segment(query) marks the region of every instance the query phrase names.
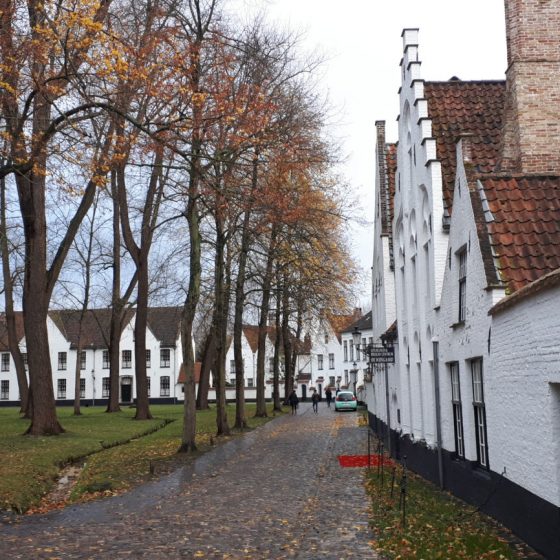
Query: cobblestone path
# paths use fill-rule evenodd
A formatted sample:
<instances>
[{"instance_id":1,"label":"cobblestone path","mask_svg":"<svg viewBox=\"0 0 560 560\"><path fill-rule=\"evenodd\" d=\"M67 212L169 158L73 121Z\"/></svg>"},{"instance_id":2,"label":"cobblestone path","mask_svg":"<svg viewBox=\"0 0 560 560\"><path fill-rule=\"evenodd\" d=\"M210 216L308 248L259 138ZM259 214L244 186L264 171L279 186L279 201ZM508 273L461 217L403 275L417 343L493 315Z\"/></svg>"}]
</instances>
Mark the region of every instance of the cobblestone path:
<instances>
[{"instance_id":1,"label":"cobblestone path","mask_svg":"<svg viewBox=\"0 0 560 560\"><path fill-rule=\"evenodd\" d=\"M193 466L184 468L155 482L144 485L122 496L69 508L48 515L17 518L15 523L0 523L0 558L33 560L46 559L115 559L123 558L161 560L204 558L211 559L378 559L369 544L372 537L368 527L368 503L362 483L362 469L340 468L337 458L338 454L363 454L367 443L366 428L358 427L356 413L336 413L321 402L318 414L314 414L308 404L300 405L299 414L282 416L249 434L220 446L196 460Z\"/></svg>"}]
</instances>

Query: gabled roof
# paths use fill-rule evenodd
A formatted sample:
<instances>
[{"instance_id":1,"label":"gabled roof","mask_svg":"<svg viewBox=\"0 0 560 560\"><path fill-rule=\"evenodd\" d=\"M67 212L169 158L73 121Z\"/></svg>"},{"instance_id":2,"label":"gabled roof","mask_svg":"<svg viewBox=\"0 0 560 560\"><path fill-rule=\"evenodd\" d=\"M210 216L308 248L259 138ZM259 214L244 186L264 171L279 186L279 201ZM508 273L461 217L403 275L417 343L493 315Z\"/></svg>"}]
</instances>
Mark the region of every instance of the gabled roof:
<instances>
[{"instance_id":1,"label":"gabled roof","mask_svg":"<svg viewBox=\"0 0 560 560\"><path fill-rule=\"evenodd\" d=\"M6 316L3 312L0 316L0 351L9 351L8 334L7 326L6 321ZM23 321L23 316L22 312L15 312L16 334L18 342L19 342L25 337Z\"/></svg>"},{"instance_id":2,"label":"gabled roof","mask_svg":"<svg viewBox=\"0 0 560 560\"><path fill-rule=\"evenodd\" d=\"M424 93L428 106L428 115L432 122L432 135L436 140L437 158L441 161L444 205L448 215L451 215L456 169L456 143L460 135L471 134L472 158L476 165L476 172L485 173L494 171L499 160L500 152L502 125L505 102L505 81L464 81L453 79L446 82L425 82Z\"/></svg>"},{"instance_id":3,"label":"gabled roof","mask_svg":"<svg viewBox=\"0 0 560 560\"><path fill-rule=\"evenodd\" d=\"M179 337L182 307L152 307L148 309L148 325L153 334L160 342L161 346L174 347Z\"/></svg>"},{"instance_id":4,"label":"gabled roof","mask_svg":"<svg viewBox=\"0 0 560 560\"><path fill-rule=\"evenodd\" d=\"M396 189L397 163L397 143L388 143L386 146L386 168L389 202L388 215L384 216L382 220L383 233L392 234L392 224L394 216L394 201Z\"/></svg>"},{"instance_id":5,"label":"gabled roof","mask_svg":"<svg viewBox=\"0 0 560 560\"><path fill-rule=\"evenodd\" d=\"M360 331L368 330L373 328L372 315L372 311L370 311L364 315L357 320L352 323L346 328L341 332L348 333L353 331L356 326Z\"/></svg>"},{"instance_id":6,"label":"gabled roof","mask_svg":"<svg viewBox=\"0 0 560 560\"><path fill-rule=\"evenodd\" d=\"M362 315L361 308L355 308L352 314L340 314L342 315L327 314L327 319L336 335L339 342L341 342L341 333L345 331L349 326L359 319Z\"/></svg>"},{"instance_id":7,"label":"gabled roof","mask_svg":"<svg viewBox=\"0 0 560 560\"><path fill-rule=\"evenodd\" d=\"M99 348L107 348L109 340L110 328L111 310L107 308L102 309L94 309L86 311L82 327L82 347ZM72 348L76 348L78 343L79 329L79 324L81 313L79 310L51 310L48 315L63 335L70 343ZM134 311L129 309L126 313L125 320L125 324L133 318Z\"/></svg>"},{"instance_id":8,"label":"gabled roof","mask_svg":"<svg viewBox=\"0 0 560 560\"><path fill-rule=\"evenodd\" d=\"M479 194L485 216L486 231L479 228L479 237L485 263L492 259L497 261L500 278L510 294L560 267L560 177L518 176L478 176L482 190Z\"/></svg>"},{"instance_id":9,"label":"gabled roof","mask_svg":"<svg viewBox=\"0 0 560 560\"><path fill-rule=\"evenodd\" d=\"M247 340L252 352L255 353L258 351L258 345L259 325L243 325L242 328L245 336ZM276 328L272 326L266 326L267 336L274 345L276 338Z\"/></svg>"}]
</instances>

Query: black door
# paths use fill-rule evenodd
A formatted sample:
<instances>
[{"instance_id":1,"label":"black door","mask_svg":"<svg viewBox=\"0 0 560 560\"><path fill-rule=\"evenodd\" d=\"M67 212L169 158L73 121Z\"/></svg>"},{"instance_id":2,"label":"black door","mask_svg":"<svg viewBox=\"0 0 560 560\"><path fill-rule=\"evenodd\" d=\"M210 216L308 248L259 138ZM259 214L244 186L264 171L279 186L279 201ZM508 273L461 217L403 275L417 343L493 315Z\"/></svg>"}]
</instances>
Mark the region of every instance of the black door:
<instances>
[{"instance_id":1,"label":"black door","mask_svg":"<svg viewBox=\"0 0 560 560\"><path fill-rule=\"evenodd\" d=\"M132 385L130 384L126 385L122 384L124 385L121 385L121 401L124 402L130 402L132 397L132 391L131 393Z\"/></svg>"},{"instance_id":2,"label":"black door","mask_svg":"<svg viewBox=\"0 0 560 560\"><path fill-rule=\"evenodd\" d=\"M302 401L306 401L307 393L307 387L304 383L304 385L302 385Z\"/></svg>"}]
</instances>

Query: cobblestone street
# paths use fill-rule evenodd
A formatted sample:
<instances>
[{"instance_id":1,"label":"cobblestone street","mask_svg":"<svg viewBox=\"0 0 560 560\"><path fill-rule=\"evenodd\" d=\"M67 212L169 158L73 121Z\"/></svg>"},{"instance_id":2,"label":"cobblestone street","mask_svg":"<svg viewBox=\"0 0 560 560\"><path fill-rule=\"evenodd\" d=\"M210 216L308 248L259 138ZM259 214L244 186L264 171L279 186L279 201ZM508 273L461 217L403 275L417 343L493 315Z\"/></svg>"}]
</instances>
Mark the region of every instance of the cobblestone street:
<instances>
[{"instance_id":1,"label":"cobblestone street","mask_svg":"<svg viewBox=\"0 0 560 560\"><path fill-rule=\"evenodd\" d=\"M301 404L297 416L284 415L249 434L222 445L196 460L193 465L118 497L73 507L43 516L17 518L15 523L0 523L0 558L21 559L108 559L112 558L175 559L205 558L218 559L315 559L378 558L369 544L373 537L368 528L368 503L362 483L362 469L339 467L337 456L341 454L361 454L366 452L367 438L365 427L359 427L356 413L336 413L323 402L319 406L319 414L313 414L310 403Z\"/></svg>"}]
</instances>

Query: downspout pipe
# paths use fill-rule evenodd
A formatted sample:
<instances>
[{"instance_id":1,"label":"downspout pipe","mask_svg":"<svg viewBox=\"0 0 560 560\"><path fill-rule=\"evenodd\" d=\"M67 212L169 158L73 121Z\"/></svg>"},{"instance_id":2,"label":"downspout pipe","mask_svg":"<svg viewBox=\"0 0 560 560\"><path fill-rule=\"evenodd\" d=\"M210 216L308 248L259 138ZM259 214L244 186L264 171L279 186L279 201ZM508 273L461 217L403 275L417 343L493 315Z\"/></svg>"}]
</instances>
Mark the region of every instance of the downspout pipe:
<instances>
[{"instance_id":1,"label":"downspout pipe","mask_svg":"<svg viewBox=\"0 0 560 560\"><path fill-rule=\"evenodd\" d=\"M432 339L433 349L433 360L434 380L435 402L436 434L436 440L438 460L439 485L442 490L444 487L444 471L443 466L442 443L441 414L441 402L439 376L439 342L436 338Z\"/></svg>"}]
</instances>

